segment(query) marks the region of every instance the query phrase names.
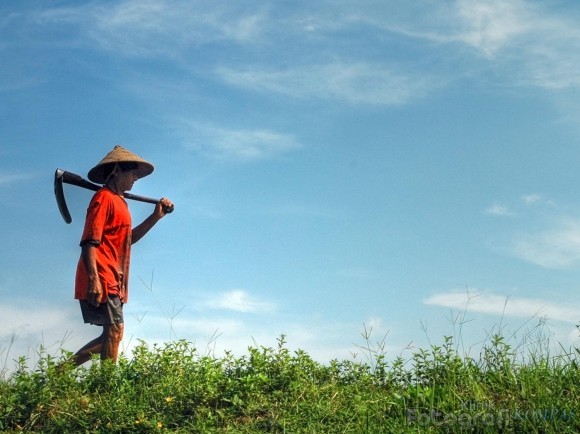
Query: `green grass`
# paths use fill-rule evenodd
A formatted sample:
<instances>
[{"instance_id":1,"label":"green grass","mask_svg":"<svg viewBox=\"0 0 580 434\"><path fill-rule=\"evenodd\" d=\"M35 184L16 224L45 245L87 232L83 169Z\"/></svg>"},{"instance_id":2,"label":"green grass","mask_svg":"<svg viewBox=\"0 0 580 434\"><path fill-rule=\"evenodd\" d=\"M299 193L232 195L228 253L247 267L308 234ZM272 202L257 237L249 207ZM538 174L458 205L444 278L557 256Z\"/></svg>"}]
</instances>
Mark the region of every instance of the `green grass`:
<instances>
[{"instance_id":1,"label":"green grass","mask_svg":"<svg viewBox=\"0 0 580 434\"><path fill-rule=\"evenodd\" d=\"M221 357L201 353L188 341L176 341L153 347L140 342L130 359L122 357L117 365L109 363L93 363L86 367L58 369L58 364L71 354L64 353L58 360L42 352L35 366L29 367L25 358L20 359L14 372L0 374L0 432L81 433L140 433L161 432L184 433L393 433L422 432L530 433L537 432L580 433L580 374L577 349L553 356L542 346L532 347L522 358L522 346L514 350L501 334L492 335L476 359L458 354L452 338L446 337L442 345L417 350L407 359L397 358L388 362L382 344L371 345L366 331L365 361L335 360L324 364L315 361L304 351L289 352L283 335L275 348L251 347L242 357L227 353Z\"/></svg>"}]
</instances>

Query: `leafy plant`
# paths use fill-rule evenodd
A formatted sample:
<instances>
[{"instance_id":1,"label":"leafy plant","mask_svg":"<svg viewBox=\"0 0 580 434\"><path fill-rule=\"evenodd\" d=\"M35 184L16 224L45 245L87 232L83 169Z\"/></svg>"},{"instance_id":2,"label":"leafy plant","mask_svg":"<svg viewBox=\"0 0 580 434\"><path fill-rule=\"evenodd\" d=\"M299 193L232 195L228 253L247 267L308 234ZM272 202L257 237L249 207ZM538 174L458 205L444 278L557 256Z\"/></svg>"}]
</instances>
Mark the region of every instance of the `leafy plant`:
<instances>
[{"instance_id":1,"label":"leafy plant","mask_svg":"<svg viewBox=\"0 0 580 434\"><path fill-rule=\"evenodd\" d=\"M499 332L486 342L478 359L459 355L453 337L444 337L442 344L415 350L409 358L397 357L389 362L384 339L374 342L369 328L362 334L367 343L361 347L365 360L334 360L320 364L302 350L290 352L283 334L274 348L255 346L239 357L227 352L221 357L199 351L192 343L181 340L152 346L140 341L129 360L123 355L117 364L95 361L87 367L74 368L62 363L71 356L64 351L58 360L39 350L39 360L34 367L28 367L26 358L19 358L15 372L0 377L0 432L90 433L253 433L260 432L283 433L482 432L579 432L580 374L576 348L551 358L546 345L514 345ZM530 353L519 358L524 348Z\"/></svg>"}]
</instances>

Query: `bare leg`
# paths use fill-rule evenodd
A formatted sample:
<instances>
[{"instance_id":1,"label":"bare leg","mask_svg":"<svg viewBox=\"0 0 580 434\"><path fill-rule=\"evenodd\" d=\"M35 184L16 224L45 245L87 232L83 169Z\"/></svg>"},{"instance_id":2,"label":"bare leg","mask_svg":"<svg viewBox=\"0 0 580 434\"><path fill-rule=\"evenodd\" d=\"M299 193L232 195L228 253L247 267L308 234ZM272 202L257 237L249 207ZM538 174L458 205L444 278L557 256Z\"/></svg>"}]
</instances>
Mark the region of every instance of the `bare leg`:
<instances>
[{"instance_id":1,"label":"bare leg","mask_svg":"<svg viewBox=\"0 0 580 434\"><path fill-rule=\"evenodd\" d=\"M121 341L123 337L124 325L123 323L118 323L107 326L104 326L103 334L105 335L101 350L101 360L105 360L109 359L116 363L118 358L118 351Z\"/></svg>"},{"instance_id":2,"label":"bare leg","mask_svg":"<svg viewBox=\"0 0 580 434\"><path fill-rule=\"evenodd\" d=\"M103 334L88 343L75 353L71 361L77 366L78 366L90 360L93 354L101 354L102 345L104 338L104 330Z\"/></svg>"},{"instance_id":3,"label":"bare leg","mask_svg":"<svg viewBox=\"0 0 580 434\"><path fill-rule=\"evenodd\" d=\"M107 325L103 326L103 333L99 336L82 347L73 357L72 362L77 366L89 361L94 354L100 354L101 360L105 360L109 359L116 363L118 356L118 349L123 336L124 324L117 324Z\"/></svg>"}]
</instances>

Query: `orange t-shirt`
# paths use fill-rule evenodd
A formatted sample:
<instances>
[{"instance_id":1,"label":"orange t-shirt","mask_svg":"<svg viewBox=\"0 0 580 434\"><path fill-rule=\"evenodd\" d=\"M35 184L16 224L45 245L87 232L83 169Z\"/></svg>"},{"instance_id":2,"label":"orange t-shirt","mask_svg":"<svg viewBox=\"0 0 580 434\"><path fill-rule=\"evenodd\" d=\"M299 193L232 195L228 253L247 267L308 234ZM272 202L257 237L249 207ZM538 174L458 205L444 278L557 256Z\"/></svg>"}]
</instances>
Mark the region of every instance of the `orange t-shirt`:
<instances>
[{"instance_id":1,"label":"orange t-shirt","mask_svg":"<svg viewBox=\"0 0 580 434\"><path fill-rule=\"evenodd\" d=\"M103 187L95 193L89 205L80 245L91 242L96 248L96 258L98 274L105 296L114 295L118 296L123 303L127 303L132 226L131 216L127 204L123 198L115 193L107 187ZM78 261L75 283L75 299L87 300L88 284L88 275L82 257Z\"/></svg>"}]
</instances>

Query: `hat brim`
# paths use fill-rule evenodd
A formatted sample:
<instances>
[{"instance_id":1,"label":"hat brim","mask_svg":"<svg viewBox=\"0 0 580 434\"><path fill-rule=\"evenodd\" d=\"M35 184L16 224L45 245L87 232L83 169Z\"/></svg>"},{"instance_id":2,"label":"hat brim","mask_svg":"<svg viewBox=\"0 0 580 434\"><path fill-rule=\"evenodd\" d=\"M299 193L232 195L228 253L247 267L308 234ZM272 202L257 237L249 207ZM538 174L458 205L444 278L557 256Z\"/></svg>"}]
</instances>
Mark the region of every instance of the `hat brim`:
<instances>
[{"instance_id":1,"label":"hat brim","mask_svg":"<svg viewBox=\"0 0 580 434\"><path fill-rule=\"evenodd\" d=\"M105 175L108 171L107 169L112 166L118 163L116 162L107 163L98 165L93 168L89 171L88 176L89 180L95 183L101 184L105 184L107 180ZM137 164L137 168L135 171L136 176L140 179L149 175L154 171L154 167L152 164L141 161L126 161L128 162L132 162Z\"/></svg>"},{"instance_id":2,"label":"hat brim","mask_svg":"<svg viewBox=\"0 0 580 434\"><path fill-rule=\"evenodd\" d=\"M138 178L142 178L152 173L154 169L153 165L142 158L119 145L116 145L113 150L106 155L98 164L89 171L88 176L89 180L96 183L103 184L107 183L107 178L111 165L124 162L137 164L136 174Z\"/></svg>"}]
</instances>

